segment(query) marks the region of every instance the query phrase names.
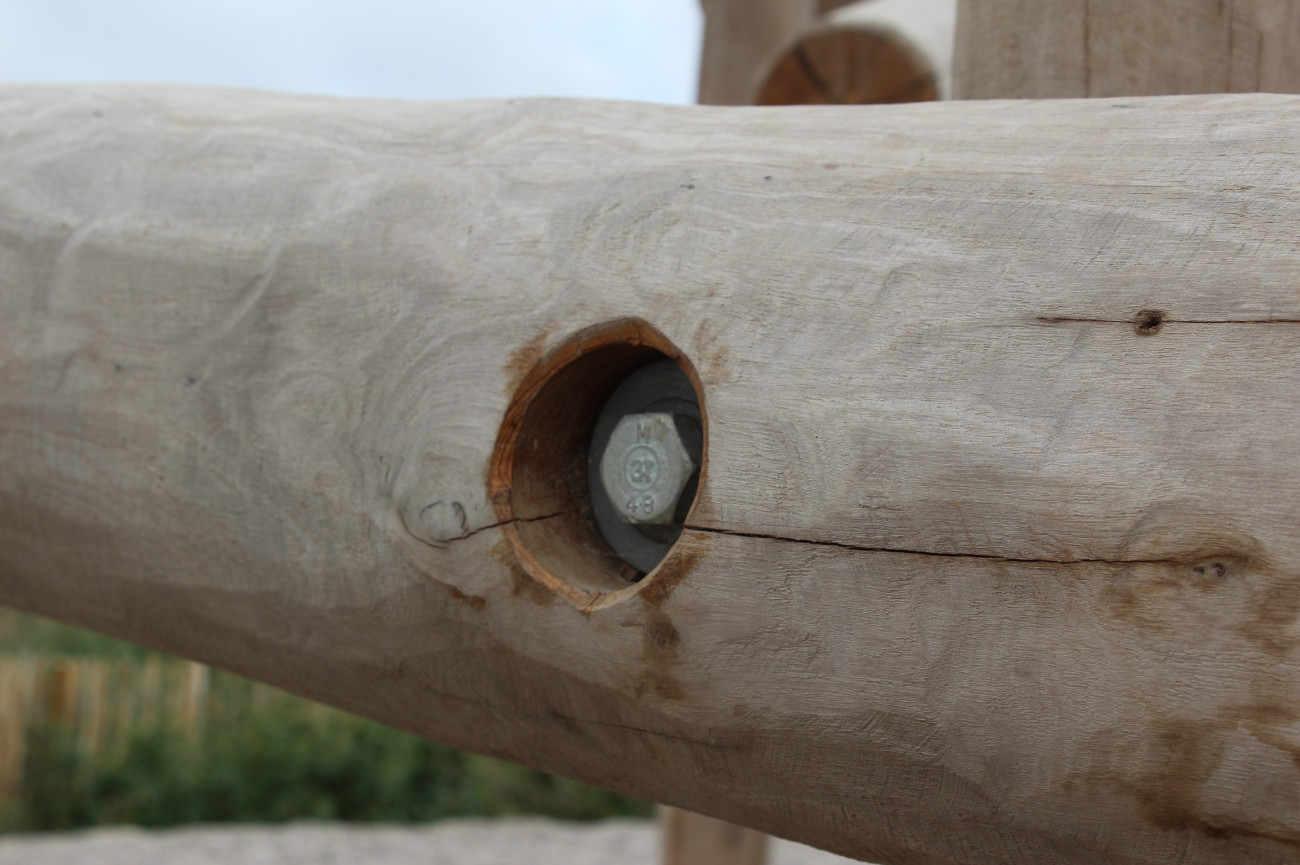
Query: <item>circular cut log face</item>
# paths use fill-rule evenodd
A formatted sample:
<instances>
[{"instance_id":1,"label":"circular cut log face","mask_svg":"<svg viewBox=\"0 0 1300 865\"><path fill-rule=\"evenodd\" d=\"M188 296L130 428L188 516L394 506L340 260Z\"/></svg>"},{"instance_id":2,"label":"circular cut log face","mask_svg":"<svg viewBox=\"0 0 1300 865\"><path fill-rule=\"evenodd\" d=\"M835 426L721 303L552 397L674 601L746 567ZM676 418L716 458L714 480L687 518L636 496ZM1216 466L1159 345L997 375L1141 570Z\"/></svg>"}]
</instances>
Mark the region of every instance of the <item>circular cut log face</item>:
<instances>
[{"instance_id":1,"label":"circular cut log face","mask_svg":"<svg viewBox=\"0 0 1300 865\"><path fill-rule=\"evenodd\" d=\"M867 104L933 101L939 97L936 75L921 53L900 36L882 29L858 27L838 27L803 36L779 57L759 88L754 103L760 105L842 104Z\"/></svg>"}]
</instances>

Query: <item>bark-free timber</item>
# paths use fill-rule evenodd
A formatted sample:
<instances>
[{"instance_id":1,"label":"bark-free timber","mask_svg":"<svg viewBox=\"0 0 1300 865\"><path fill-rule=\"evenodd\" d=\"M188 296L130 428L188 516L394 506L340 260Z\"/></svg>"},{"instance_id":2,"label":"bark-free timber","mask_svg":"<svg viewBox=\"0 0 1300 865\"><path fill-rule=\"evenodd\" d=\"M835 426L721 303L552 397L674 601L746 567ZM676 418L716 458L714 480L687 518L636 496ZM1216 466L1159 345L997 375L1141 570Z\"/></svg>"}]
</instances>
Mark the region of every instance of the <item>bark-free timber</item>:
<instances>
[{"instance_id":1,"label":"bark-free timber","mask_svg":"<svg viewBox=\"0 0 1300 865\"><path fill-rule=\"evenodd\" d=\"M1300 0L1023 0L960 0L955 65L957 99L1131 96L1220 92L1300 92Z\"/></svg>"},{"instance_id":2,"label":"bark-free timber","mask_svg":"<svg viewBox=\"0 0 1300 865\"><path fill-rule=\"evenodd\" d=\"M705 21L698 93L699 103L714 105L751 105L762 82L757 77L766 71L775 52L782 48L815 20L820 10L813 6L812 0L701 0Z\"/></svg>"},{"instance_id":3,"label":"bark-free timber","mask_svg":"<svg viewBox=\"0 0 1300 865\"><path fill-rule=\"evenodd\" d=\"M12 88L0 91L0 601L223 666L411 731L882 863L1300 863L1300 98L1256 96L764 110L531 101L423 105L136 88ZM708 426L707 474L683 541L659 570L634 587L572 603L525 574L489 495L489 461L517 384L579 329L624 320L644 320L687 355L702 382Z\"/></svg>"}]
</instances>

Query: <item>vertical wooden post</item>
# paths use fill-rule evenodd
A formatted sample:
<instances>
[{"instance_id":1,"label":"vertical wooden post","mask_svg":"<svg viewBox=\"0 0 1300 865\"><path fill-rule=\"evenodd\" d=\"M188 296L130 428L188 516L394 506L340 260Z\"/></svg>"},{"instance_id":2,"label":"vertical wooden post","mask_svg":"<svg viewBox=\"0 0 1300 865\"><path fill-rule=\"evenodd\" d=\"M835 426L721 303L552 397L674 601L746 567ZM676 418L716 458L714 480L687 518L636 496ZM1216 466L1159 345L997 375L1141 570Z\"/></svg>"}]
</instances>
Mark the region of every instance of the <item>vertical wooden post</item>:
<instances>
[{"instance_id":1,"label":"vertical wooden post","mask_svg":"<svg viewBox=\"0 0 1300 865\"><path fill-rule=\"evenodd\" d=\"M178 721L184 734L191 739L198 739L205 712L210 686L210 669L205 665L190 661L185 667L184 684Z\"/></svg>"},{"instance_id":2,"label":"vertical wooden post","mask_svg":"<svg viewBox=\"0 0 1300 865\"><path fill-rule=\"evenodd\" d=\"M75 662L70 659L62 658L55 663L50 673L47 696L47 714L55 723L70 726L75 723L77 715L78 671Z\"/></svg>"},{"instance_id":3,"label":"vertical wooden post","mask_svg":"<svg viewBox=\"0 0 1300 865\"><path fill-rule=\"evenodd\" d=\"M717 105L748 105L757 86L755 78L771 54L812 21L818 10L810 0L702 0L706 21L698 94L700 104Z\"/></svg>"},{"instance_id":4,"label":"vertical wooden post","mask_svg":"<svg viewBox=\"0 0 1300 865\"><path fill-rule=\"evenodd\" d=\"M1218 92L1300 92L1300 0L987 0L960 0L955 51L955 96L964 99L1134 96Z\"/></svg>"},{"instance_id":5,"label":"vertical wooden post","mask_svg":"<svg viewBox=\"0 0 1300 865\"><path fill-rule=\"evenodd\" d=\"M660 813L662 832L664 865L764 865L767 859L768 837L763 833L685 810L664 806Z\"/></svg>"},{"instance_id":6,"label":"vertical wooden post","mask_svg":"<svg viewBox=\"0 0 1300 865\"><path fill-rule=\"evenodd\" d=\"M16 793L20 784L25 757L26 723L32 696L33 663L29 661L17 661L6 658L0 665L0 806L6 804Z\"/></svg>"}]
</instances>

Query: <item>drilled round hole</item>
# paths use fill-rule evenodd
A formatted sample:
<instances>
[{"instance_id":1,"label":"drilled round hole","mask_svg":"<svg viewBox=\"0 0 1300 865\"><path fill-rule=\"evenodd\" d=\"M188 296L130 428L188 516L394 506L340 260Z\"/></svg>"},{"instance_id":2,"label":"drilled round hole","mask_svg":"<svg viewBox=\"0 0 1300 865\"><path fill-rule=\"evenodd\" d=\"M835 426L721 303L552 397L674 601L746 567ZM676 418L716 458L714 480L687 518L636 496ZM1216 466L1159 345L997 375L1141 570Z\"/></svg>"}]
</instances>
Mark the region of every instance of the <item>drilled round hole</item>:
<instances>
[{"instance_id":1,"label":"drilled round hole","mask_svg":"<svg viewBox=\"0 0 1300 865\"><path fill-rule=\"evenodd\" d=\"M698 377L686 357L655 329L640 320L625 320L581 331L544 357L525 377L508 409L495 447L490 484L491 499L519 564L528 576L582 607L605 593L627 589L668 555L694 500L706 453L707 430ZM601 475L602 458L612 494L606 493ZM679 493L669 506L663 496Z\"/></svg>"}]
</instances>

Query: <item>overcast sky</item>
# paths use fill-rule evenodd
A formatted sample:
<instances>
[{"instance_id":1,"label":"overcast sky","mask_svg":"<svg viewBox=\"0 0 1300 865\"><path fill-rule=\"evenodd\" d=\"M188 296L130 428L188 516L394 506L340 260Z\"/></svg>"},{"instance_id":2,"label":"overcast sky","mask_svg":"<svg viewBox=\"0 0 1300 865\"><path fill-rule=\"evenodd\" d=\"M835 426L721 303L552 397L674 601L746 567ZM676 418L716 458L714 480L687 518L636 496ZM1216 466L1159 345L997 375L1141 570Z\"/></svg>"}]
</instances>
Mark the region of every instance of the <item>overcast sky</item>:
<instances>
[{"instance_id":1,"label":"overcast sky","mask_svg":"<svg viewBox=\"0 0 1300 865\"><path fill-rule=\"evenodd\" d=\"M355 96L437 99L556 95L684 103L694 100L702 22L699 0L369 0L365 3L337 0L0 0L0 82L97 81L169 82Z\"/></svg>"}]
</instances>

